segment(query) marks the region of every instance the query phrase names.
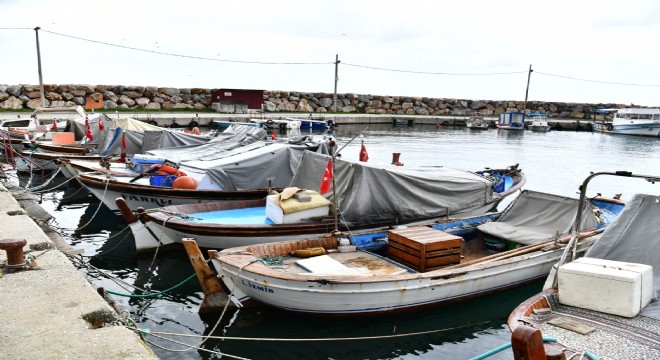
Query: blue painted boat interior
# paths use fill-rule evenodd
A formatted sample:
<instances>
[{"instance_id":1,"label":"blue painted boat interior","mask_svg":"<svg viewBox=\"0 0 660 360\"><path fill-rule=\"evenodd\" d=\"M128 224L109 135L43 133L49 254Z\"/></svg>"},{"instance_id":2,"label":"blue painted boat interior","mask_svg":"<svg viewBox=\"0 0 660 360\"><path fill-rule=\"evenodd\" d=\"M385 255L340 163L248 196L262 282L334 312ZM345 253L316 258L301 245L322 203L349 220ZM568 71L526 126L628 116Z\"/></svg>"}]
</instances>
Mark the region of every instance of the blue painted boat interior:
<instances>
[{"instance_id":1,"label":"blue painted boat interior","mask_svg":"<svg viewBox=\"0 0 660 360\"><path fill-rule=\"evenodd\" d=\"M595 199L591 199L591 203L598 208L601 212L600 218L603 220L603 223L597 223L597 230L610 224L623 209L625 205Z\"/></svg>"},{"instance_id":2,"label":"blue painted boat interior","mask_svg":"<svg viewBox=\"0 0 660 360\"><path fill-rule=\"evenodd\" d=\"M223 210L210 212L196 213L189 214L191 222L200 223L220 224L229 225L244 225L267 224L274 224L265 214L265 207L254 207L250 208Z\"/></svg>"}]
</instances>

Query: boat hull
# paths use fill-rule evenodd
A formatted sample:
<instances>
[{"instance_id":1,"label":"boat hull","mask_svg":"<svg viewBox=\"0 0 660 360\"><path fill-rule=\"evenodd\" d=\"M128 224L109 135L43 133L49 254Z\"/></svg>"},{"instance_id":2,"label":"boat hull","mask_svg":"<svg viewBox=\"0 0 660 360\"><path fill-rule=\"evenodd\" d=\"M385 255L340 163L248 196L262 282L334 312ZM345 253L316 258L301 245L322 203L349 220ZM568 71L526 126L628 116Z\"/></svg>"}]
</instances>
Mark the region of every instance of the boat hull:
<instances>
[{"instance_id":1,"label":"boat hull","mask_svg":"<svg viewBox=\"0 0 660 360\"><path fill-rule=\"evenodd\" d=\"M162 213L138 214L140 220L130 225L134 236L137 252L145 252L166 245L181 243L184 238L194 238L200 247L220 249L289 240L306 239L323 236L332 232L336 228L331 218L324 221L289 224L267 225L227 225L194 223L180 219L175 215L170 215L166 212ZM468 217L482 214L496 207L501 198L497 202L451 214L452 217ZM390 224L381 224L369 227L353 228L350 230L374 230L398 224L394 222ZM443 218L433 218L407 223L406 225L412 225L427 224ZM144 203L148 205L164 199L157 198L152 200L149 196L145 196ZM110 195L100 193L103 199L114 199ZM254 206L262 206L263 200L255 200ZM122 211L116 204L112 211ZM225 202L226 206L231 207L233 202ZM97 189L95 195L100 198L97 193L103 189ZM340 230L349 230L340 225ZM129 199L125 199L127 204L131 203ZM172 214L178 212L173 208ZM166 201L176 201L171 198Z\"/></svg>"},{"instance_id":2,"label":"boat hull","mask_svg":"<svg viewBox=\"0 0 660 360\"><path fill-rule=\"evenodd\" d=\"M407 311L481 296L519 286L545 277L560 258L563 248L551 251L539 252L484 264L446 270L437 270L432 272L380 277L376 276L353 277L349 280L344 280L339 276L308 275L299 280L284 279L273 276L268 276L250 271L250 265L240 268L222 261L222 255L212 260L221 280L232 293L232 300L240 304L247 303L251 300L286 310L305 313L343 315L360 315ZM578 251L585 251L592 242L581 243Z\"/></svg>"}]
</instances>

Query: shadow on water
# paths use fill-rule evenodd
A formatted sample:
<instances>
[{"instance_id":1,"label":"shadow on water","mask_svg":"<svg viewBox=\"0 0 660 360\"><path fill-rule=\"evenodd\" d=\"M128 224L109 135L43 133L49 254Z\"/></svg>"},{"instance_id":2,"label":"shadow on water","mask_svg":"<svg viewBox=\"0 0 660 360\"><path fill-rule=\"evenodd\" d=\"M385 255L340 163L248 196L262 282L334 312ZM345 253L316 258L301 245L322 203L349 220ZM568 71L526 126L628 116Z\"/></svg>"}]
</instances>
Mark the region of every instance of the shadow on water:
<instances>
[{"instance_id":1,"label":"shadow on water","mask_svg":"<svg viewBox=\"0 0 660 360\"><path fill-rule=\"evenodd\" d=\"M482 298L446 306L403 314L356 318L342 317L325 317L297 314L266 307L240 310L232 324L214 335L249 337L253 339L268 338L329 338L373 337L367 340L295 342L244 341L232 340L207 342L205 347L237 356L259 359L298 359L302 358L335 359L381 359L412 355L418 356L435 350L445 344L455 344L474 338L476 333L504 326L510 311L523 300L540 291L543 282L536 282L523 287ZM457 353L454 358L461 359L477 355L479 351L473 354L467 348L461 353ZM396 334L408 334L421 333L417 335L377 339Z\"/></svg>"}]
</instances>

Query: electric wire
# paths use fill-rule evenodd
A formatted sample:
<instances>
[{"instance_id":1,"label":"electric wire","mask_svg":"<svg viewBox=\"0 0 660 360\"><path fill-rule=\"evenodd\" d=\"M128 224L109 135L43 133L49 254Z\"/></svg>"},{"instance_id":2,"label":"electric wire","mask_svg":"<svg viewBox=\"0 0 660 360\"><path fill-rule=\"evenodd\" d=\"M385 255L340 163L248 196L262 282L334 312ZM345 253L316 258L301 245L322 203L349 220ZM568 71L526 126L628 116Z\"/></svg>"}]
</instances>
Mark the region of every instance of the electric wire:
<instances>
[{"instance_id":1,"label":"electric wire","mask_svg":"<svg viewBox=\"0 0 660 360\"><path fill-rule=\"evenodd\" d=\"M355 64L346 63L342 63L343 65L368 69L375 70L387 71L392 72L409 73L418 74L435 75L458 76L483 76L502 75L521 74L525 74L529 72L527 71L500 72L486 73L461 73L439 72L434 72L420 71L408 70L385 68Z\"/></svg>"},{"instance_id":2,"label":"electric wire","mask_svg":"<svg viewBox=\"0 0 660 360\"><path fill-rule=\"evenodd\" d=\"M595 80L585 79L567 76L552 74L541 72L534 69L534 73L547 76L560 78L578 81L596 83L616 85L630 86L649 87L660 87L660 85L656 84L647 84L629 83L615 82Z\"/></svg>"},{"instance_id":3,"label":"electric wire","mask_svg":"<svg viewBox=\"0 0 660 360\"><path fill-rule=\"evenodd\" d=\"M222 59L205 57L188 55L151 50L140 48L122 45L101 41L89 39L71 35L64 34L52 31L41 29L42 32L83 41L121 48L137 51L176 57L211 61L237 63L269 65L321 65L334 64L334 62L277 62L255 61L238 60Z\"/></svg>"}]
</instances>

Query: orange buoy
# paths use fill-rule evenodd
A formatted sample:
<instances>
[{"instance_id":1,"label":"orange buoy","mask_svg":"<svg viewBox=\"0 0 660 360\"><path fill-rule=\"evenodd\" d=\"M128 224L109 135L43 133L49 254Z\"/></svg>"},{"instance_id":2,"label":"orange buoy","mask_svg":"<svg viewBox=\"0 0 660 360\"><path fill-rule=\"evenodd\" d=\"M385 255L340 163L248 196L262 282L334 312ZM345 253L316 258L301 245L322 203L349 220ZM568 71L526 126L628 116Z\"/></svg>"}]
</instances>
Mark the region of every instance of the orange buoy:
<instances>
[{"instance_id":1,"label":"orange buoy","mask_svg":"<svg viewBox=\"0 0 660 360\"><path fill-rule=\"evenodd\" d=\"M195 189L197 188L197 184L196 180L192 177L188 176L180 176L175 179L172 184L172 188L183 189Z\"/></svg>"}]
</instances>

